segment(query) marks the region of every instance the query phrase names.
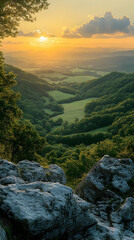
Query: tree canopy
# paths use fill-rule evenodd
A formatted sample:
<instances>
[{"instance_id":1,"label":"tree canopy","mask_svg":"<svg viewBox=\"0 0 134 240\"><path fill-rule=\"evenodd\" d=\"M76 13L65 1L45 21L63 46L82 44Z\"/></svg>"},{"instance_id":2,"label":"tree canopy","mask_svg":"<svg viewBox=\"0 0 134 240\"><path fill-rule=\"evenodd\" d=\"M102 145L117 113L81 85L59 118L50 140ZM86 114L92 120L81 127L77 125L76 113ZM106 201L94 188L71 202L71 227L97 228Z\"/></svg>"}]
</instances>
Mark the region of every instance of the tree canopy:
<instances>
[{"instance_id":1,"label":"tree canopy","mask_svg":"<svg viewBox=\"0 0 134 240\"><path fill-rule=\"evenodd\" d=\"M28 21L34 21L36 18L32 15L43 9L47 9L49 5L48 1L46 0L4 0L0 0L0 39L11 36L14 37L18 32L18 27L21 20Z\"/></svg>"},{"instance_id":2,"label":"tree canopy","mask_svg":"<svg viewBox=\"0 0 134 240\"><path fill-rule=\"evenodd\" d=\"M11 130L15 122L20 119L21 115L21 111L18 107L16 103L17 100L19 99L20 95L19 93L15 93L12 89L12 88L16 83L16 81L14 79L15 77L13 73L6 74L4 70L4 69L3 65L0 65L0 112L1 116L0 121L0 131L1 141L4 141L8 135L9 138L9 131L10 133L12 132Z\"/></svg>"},{"instance_id":3,"label":"tree canopy","mask_svg":"<svg viewBox=\"0 0 134 240\"><path fill-rule=\"evenodd\" d=\"M5 158L6 156L11 160L17 161L20 159L20 155L24 158L28 157L37 160L38 151L41 151L45 143L45 139L40 137L37 131L33 129L32 125L30 126L20 122L22 115L22 113L17 104L17 100L20 98L20 94L13 91L13 86L16 85L15 76L12 72L6 74L4 68L4 62L3 57L0 51L0 116L0 152ZM49 5L47 1L48 0L0 0L0 39L11 36L15 37L18 31L18 27L21 20L30 21L34 21L35 19L32 15L43 9L47 9L48 5Z\"/></svg>"}]
</instances>

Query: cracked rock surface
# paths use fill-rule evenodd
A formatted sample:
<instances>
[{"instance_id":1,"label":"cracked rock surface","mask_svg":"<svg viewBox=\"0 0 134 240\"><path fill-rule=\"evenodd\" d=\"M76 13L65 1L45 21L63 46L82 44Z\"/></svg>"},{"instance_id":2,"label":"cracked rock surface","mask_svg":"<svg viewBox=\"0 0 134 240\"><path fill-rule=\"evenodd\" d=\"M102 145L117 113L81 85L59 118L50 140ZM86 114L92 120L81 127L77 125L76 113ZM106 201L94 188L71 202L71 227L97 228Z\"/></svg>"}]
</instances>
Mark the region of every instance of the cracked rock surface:
<instances>
[{"instance_id":1,"label":"cracked rock surface","mask_svg":"<svg viewBox=\"0 0 134 240\"><path fill-rule=\"evenodd\" d=\"M66 180L64 171L60 167L56 165L51 165L46 169L40 166L40 164L26 160L20 162L16 165L5 160L0 159L0 210L18 229L20 233L21 232L25 239L43 239L50 240L61 237L61 239L64 234L68 238L78 232L85 231L85 229L96 224L96 220L92 214L89 210L89 203L74 194L72 189L60 183L65 183Z\"/></svg>"},{"instance_id":2,"label":"cracked rock surface","mask_svg":"<svg viewBox=\"0 0 134 240\"><path fill-rule=\"evenodd\" d=\"M93 214L97 220L97 224L88 230L85 235L85 239L90 240L133 240L134 238L134 162L130 159L118 159L112 158L108 156L104 156L92 169L87 175L84 180L80 183L76 189L76 193L81 197L90 203L90 210Z\"/></svg>"},{"instance_id":3,"label":"cracked rock surface","mask_svg":"<svg viewBox=\"0 0 134 240\"><path fill-rule=\"evenodd\" d=\"M130 159L116 159L105 155L92 169L87 175L84 180L80 183L76 189L76 194L74 194L72 189L64 185L66 181L65 173L58 165L51 165L46 168L41 167L39 163L33 162L26 160L20 162L16 165L5 160L0 159L0 221L3 214L14 229L14 236L10 240L24 239L33 240L91 240L134 240L134 162ZM0 228L0 240L7 240L6 233L2 226ZM21 237L18 239L18 233L16 229L21 233Z\"/></svg>"}]
</instances>

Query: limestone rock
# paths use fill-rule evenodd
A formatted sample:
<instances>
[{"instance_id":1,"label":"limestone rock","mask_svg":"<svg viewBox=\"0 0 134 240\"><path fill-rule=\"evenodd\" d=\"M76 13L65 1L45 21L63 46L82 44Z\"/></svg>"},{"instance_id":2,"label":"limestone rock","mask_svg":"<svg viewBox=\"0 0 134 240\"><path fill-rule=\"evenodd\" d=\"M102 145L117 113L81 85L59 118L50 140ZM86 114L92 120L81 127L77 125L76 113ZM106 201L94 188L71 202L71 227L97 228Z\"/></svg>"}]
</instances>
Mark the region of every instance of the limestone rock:
<instances>
[{"instance_id":1,"label":"limestone rock","mask_svg":"<svg viewBox=\"0 0 134 240\"><path fill-rule=\"evenodd\" d=\"M62 184L64 184L66 183L66 179L64 171L57 165L53 164L49 165L48 168L43 168L39 163L26 160L21 161L16 165L6 160L4 160L0 159L0 184L4 185L13 184L30 183L38 181L47 182L58 182Z\"/></svg>"},{"instance_id":2,"label":"limestone rock","mask_svg":"<svg viewBox=\"0 0 134 240\"><path fill-rule=\"evenodd\" d=\"M26 182L24 180L19 177L11 176L10 176L0 179L0 184L3 185L16 184L23 184Z\"/></svg>"},{"instance_id":3,"label":"limestone rock","mask_svg":"<svg viewBox=\"0 0 134 240\"><path fill-rule=\"evenodd\" d=\"M11 176L19 177L19 173L17 168L16 165L6 160L4 160L0 158L0 179Z\"/></svg>"},{"instance_id":4,"label":"limestone rock","mask_svg":"<svg viewBox=\"0 0 134 240\"><path fill-rule=\"evenodd\" d=\"M134 179L134 162L130 159L115 159L108 156L104 156L93 168L87 175L83 181L79 185L76 190L76 193L81 197L86 200L90 203L90 210L96 218L98 223L87 231L85 237L86 240L122 240L130 240L134 239L134 200L132 191L131 186ZM128 194L132 194L132 196L127 198ZM124 203L125 197L126 199Z\"/></svg>"},{"instance_id":5,"label":"limestone rock","mask_svg":"<svg viewBox=\"0 0 134 240\"><path fill-rule=\"evenodd\" d=\"M112 183L113 187L118 190L122 193L125 193L129 191L130 189L130 188L127 182L123 177L115 175L114 177L113 175Z\"/></svg>"},{"instance_id":6,"label":"limestone rock","mask_svg":"<svg viewBox=\"0 0 134 240\"><path fill-rule=\"evenodd\" d=\"M116 211L112 213L111 214L111 220L113 224L113 226L120 228L121 230L124 229L126 230L124 231L132 231L133 233L133 239L134 237L134 198L130 197L128 198L127 198L123 205Z\"/></svg>"},{"instance_id":7,"label":"limestone rock","mask_svg":"<svg viewBox=\"0 0 134 240\"><path fill-rule=\"evenodd\" d=\"M7 240L6 233L4 229L0 226L0 240Z\"/></svg>"},{"instance_id":8,"label":"limestone rock","mask_svg":"<svg viewBox=\"0 0 134 240\"><path fill-rule=\"evenodd\" d=\"M18 170L22 179L28 183L31 183L37 181L41 181L46 182L47 180L47 173L45 172L43 167L41 167L39 163L26 160L22 160L24 161L20 161L17 165Z\"/></svg>"},{"instance_id":9,"label":"limestone rock","mask_svg":"<svg viewBox=\"0 0 134 240\"><path fill-rule=\"evenodd\" d=\"M115 228L109 227L100 223L98 223L98 224L89 229L87 233L87 238L85 239L90 240L108 240L106 239L111 240L123 240L123 236L121 232L119 232L121 231Z\"/></svg>"},{"instance_id":10,"label":"limestone rock","mask_svg":"<svg viewBox=\"0 0 134 240\"><path fill-rule=\"evenodd\" d=\"M64 186L66 180L64 171L56 165L51 165L46 168L41 167L39 163L33 162L26 160L20 162L16 165L5 160L0 159L0 209L8 219L10 221L17 225L17 227L24 237L24 239L53 240L58 238L60 240L66 239L67 240L134 240L134 191L133 187L134 179L134 164L132 160L128 159L115 159L105 155L92 169L85 178L79 185L76 190L77 195L73 194L73 190L69 187ZM5 232L0 227L0 240L6 240Z\"/></svg>"},{"instance_id":11,"label":"limestone rock","mask_svg":"<svg viewBox=\"0 0 134 240\"><path fill-rule=\"evenodd\" d=\"M72 189L58 183L51 183L36 182L29 184L14 184L7 186L0 186L0 195L1 203L0 208L9 218L13 218L16 222L20 224L20 228L24 233L26 228L30 236L36 237L40 239L52 239L61 236L66 233L66 235L70 235L78 231L82 231L88 227L92 226L96 223L95 219L89 211L89 203L79 198L78 196L74 195Z\"/></svg>"},{"instance_id":12,"label":"limestone rock","mask_svg":"<svg viewBox=\"0 0 134 240\"><path fill-rule=\"evenodd\" d=\"M49 165L47 169L45 169L46 174L47 172L47 177L48 181L53 182L58 182L62 184L65 184L66 182L66 177L64 172L63 169L61 169L58 165L54 164L50 164L52 165Z\"/></svg>"},{"instance_id":13,"label":"limestone rock","mask_svg":"<svg viewBox=\"0 0 134 240\"><path fill-rule=\"evenodd\" d=\"M104 156L92 169L85 178L79 185L76 189L76 193L83 198L87 200L92 202L97 201L101 198L108 196L109 196L109 191L116 193L120 196L122 196L122 193L127 193L130 189L128 185L129 180L133 178L134 176L134 164L132 160L130 159L115 159L108 156Z\"/></svg>"},{"instance_id":14,"label":"limestone rock","mask_svg":"<svg viewBox=\"0 0 134 240\"><path fill-rule=\"evenodd\" d=\"M18 163L17 167L22 179L28 183L31 183L36 181L51 182L58 182L62 184L64 184L66 183L66 179L64 171L57 165L53 164L49 165L48 168L43 168L40 164L36 162L32 162L27 160L23 160Z\"/></svg>"}]
</instances>

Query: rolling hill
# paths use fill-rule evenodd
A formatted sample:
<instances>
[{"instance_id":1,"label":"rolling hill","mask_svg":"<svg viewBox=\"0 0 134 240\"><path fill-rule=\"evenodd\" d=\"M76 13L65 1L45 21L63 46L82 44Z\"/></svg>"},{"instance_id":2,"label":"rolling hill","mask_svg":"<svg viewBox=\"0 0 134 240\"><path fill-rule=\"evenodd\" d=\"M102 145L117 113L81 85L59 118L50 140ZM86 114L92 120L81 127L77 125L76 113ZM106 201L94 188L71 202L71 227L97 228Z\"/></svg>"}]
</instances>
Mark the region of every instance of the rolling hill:
<instances>
[{"instance_id":1,"label":"rolling hill","mask_svg":"<svg viewBox=\"0 0 134 240\"><path fill-rule=\"evenodd\" d=\"M53 86L49 84L44 80L39 78L35 75L26 72L14 67L10 65L5 65L5 69L7 73L11 71L12 72L16 75L16 81L17 83L14 89L17 93L19 91L21 95L21 99L18 102L19 107L22 109L23 113L24 119L28 119L34 124L36 129L39 130L40 133L44 134L51 129L50 123L48 123L49 120L51 116L54 116L63 112L63 110L62 106L57 103L48 93L48 91L53 90Z\"/></svg>"}]
</instances>

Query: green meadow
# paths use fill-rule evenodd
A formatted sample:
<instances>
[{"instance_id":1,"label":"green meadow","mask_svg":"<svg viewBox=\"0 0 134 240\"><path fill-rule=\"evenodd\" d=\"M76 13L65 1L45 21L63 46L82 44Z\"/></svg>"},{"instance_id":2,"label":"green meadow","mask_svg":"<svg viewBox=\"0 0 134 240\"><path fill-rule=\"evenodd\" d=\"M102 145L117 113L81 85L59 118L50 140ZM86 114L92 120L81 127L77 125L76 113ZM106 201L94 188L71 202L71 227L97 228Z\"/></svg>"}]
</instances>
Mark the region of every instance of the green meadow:
<instances>
[{"instance_id":1,"label":"green meadow","mask_svg":"<svg viewBox=\"0 0 134 240\"><path fill-rule=\"evenodd\" d=\"M98 128L94 130L89 132L89 133L93 134L100 133L104 133L108 132L108 126L106 127Z\"/></svg>"},{"instance_id":2,"label":"green meadow","mask_svg":"<svg viewBox=\"0 0 134 240\"><path fill-rule=\"evenodd\" d=\"M55 73L44 73L42 74L41 72L40 77L46 78L55 79L56 78L61 79L65 77L66 77L66 75L59 73L53 72Z\"/></svg>"},{"instance_id":3,"label":"green meadow","mask_svg":"<svg viewBox=\"0 0 134 240\"><path fill-rule=\"evenodd\" d=\"M73 77L69 77L64 80L63 81L63 82L72 83L80 83L89 81L94 79L97 77L89 76L75 76Z\"/></svg>"},{"instance_id":4,"label":"green meadow","mask_svg":"<svg viewBox=\"0 0 134 240\"><path fill-rule=\"evenodd\" d=\"M48 115L52 115L54 112L50 109L45 109L45 113L50 114Z\"/></svg>"},{"instance_id":5,"label":"green meadow","mask_svg":"<svg viewBox=\"0 0 134 240\"><path fill-rule=\"evenodd\" d=\"M89 98L87 99L82 100L78 101L77 101L70 103L62 104L62 105L64 109L64 113L60 115L53 117L54 121L55 120L59 118L61 118L65 121L68 121L70 123L74 122L76 118L81 119L84 117L84 108L87 103L93 101L91 100L95 100L98 98Z\"/></svg>"},{"instance_id":6,"label":"green meadow","mask_svg":"<svg viewBox=\"0 0 134 240\"><path fill-rule=\"evenodd\" d=\"M48 94L56 100L54 101L58 101L56 102L60 101L65 100L74 96L74 95L66 93L60 92L62 91L54 90L53 91L49 91Z\"/></svg>"},{"instance_id":7,"label":"green meadow","mask_svg":"<svg viewBox=\"0 0 134 240\"><path fill-rule=\"evenodd\" d=\"M79 68L75 68L70 70L74 73L78 73L85 72L87 70Z\"/></svg>"}]
</instances>

